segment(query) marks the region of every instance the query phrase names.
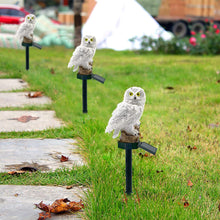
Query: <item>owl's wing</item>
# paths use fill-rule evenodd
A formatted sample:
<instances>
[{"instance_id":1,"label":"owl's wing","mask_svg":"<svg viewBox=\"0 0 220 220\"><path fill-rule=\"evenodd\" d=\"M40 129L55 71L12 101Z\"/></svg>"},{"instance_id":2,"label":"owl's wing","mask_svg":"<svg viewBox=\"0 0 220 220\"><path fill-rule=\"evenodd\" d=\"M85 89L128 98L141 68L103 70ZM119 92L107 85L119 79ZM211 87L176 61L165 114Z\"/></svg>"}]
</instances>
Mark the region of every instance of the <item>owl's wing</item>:
<instances>
[{"instance_id":1,"label":"owl's wing","mask_svg":"<svg viewBox=\"0 0 220 220\"><path fill-rule=\"evenodd\" d=\"M22 23L19 27L16 33L16 37L20 40L23 38L27 29L26 25L24 24L26 23Z\"/></svg>"},{"instance_id":2,"label":"owl's wing","mask_svg":"<svg viewBox=\"0 0 220 220\"><path fill-rule=\"evenodd\" d=\"M83 59L85 60L87 57L88 59L93 55L94 51L89 48L82 46L78 46L73 53L73 54L68 64L68 68L70 68L78 63L81 63L82 58Z\"/></svg>"},{"instance_id":3,"label":"owl's wing","mask_svg":"<svg viewBox=\"0 0 220 220\"><path fill-rule=\"evenodd\" d=\"M80 46L80 50L81 58L86 59L91 59L89 58L93 57L94 53L94 49L92 48L90 48L82 46L81 48Z\"/></svg>"},{"instance_id":4,"label":"owl's wing","mask_svg":"<svg viewBox=\"0 0 220 220\"><path fill-rule=\"evenodd\" d=\"M123 102L122 102L118 104L116 108L112 113L112 116L116 115L119 110L124 108L125 106Z\"/></svg>"},{"instance_id":5,"label":"owl's wing","mask_svg":"<svg viewBox=\"0 0 220 220\"><path fill-rule=\"evenodd\" d=\"M92 56L93 58L96 52L96 48L93 48L92 51Z\"/></svg>"},{"instance_id":6,"label":"owl's wing","mask_svg":"<svg viewBox=\"0 0 220 220\"><path fill-rule=\"evenodd\" d=\"M133 115L134 111L132 111L131 107L132 106L127 104L123 102L117 105L117 108L113 111L112 116L112 123L118 123L119 118L120 120L120 122L123 123L123 122L128 120Z\"/></svg>"},{"instance_id":7,"label":"owl's wing","mask_svg":"<svg viewBox=\"0 0 220 220\"><path fill-rule=\"evenodd\" d=\"M70 68L75 65L76 65L76 62L79 62L80 59L82 59L84 52L83 54L84 49L80 46L78 46L73 53L72 57L71 57L69 62L68 64L68 68Z\"/></svg>"},{"instance_id":8,"label":"owl's wing","mask_svg":"<svg viewBox=\"0 0 220 220\"><path fill-rule=\"evenodd\" d=\"M131 108L131 106L126 104L126 103L123 102L118 104L116 109L113 111L112 116L110 119L106 128L106 132L110 132L115 129L119 127L125 123L128 119L134 115L134 111Z\"/></svg>"},{"instance_id":9,"label":"owl's wing","mask_svg":"<svg viewBox=\"0 0 220 220\"><path fill-rule=\"evenodd\" d=\"M70 68L75 65L75 63L78 57L79 51L79 47L77 47L73 53L72 58L71 56L70 60L68 64L68 68Z\"/></svg>"}]
</instances>

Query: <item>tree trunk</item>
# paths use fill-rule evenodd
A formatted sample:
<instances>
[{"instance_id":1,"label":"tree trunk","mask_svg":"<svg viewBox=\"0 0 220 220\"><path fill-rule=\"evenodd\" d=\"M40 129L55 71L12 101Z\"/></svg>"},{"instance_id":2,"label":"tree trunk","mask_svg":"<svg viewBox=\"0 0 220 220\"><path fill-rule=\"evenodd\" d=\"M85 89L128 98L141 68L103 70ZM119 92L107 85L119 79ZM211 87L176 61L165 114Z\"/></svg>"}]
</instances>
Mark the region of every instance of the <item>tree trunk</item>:
<instances>
[{"instance_id":1,"label":"tree trunk","mask_svg":"<svg viewBox=\"0 0 220 220\"><path fill-rule=\"evenodd\" d=\"M74 46L75 48L80 45L82 36L81 37L82 21L81 13L82 9L82 0L74 0L73 11L74 9Z\"/></svg>"}]
</instances>

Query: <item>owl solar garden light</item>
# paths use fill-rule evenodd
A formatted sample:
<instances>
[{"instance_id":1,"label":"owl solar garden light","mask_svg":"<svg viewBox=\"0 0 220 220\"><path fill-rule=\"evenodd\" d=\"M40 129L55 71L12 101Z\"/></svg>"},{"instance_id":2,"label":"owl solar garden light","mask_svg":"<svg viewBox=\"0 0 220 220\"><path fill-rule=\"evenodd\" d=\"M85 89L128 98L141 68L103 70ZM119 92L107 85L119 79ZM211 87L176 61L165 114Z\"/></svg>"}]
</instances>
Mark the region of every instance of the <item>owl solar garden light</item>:
<instances>
[{"instance_id":1,"label":"owl solar garden light","mask_svg":"<svg viewBox=\"0 0 220 220\"><path fill-rule=\"evenodd\" d=\"M126 193L131 195L132 191L132 149L142 148L152 154L156 155L157 148L154 147L144 142L140 142L139 138L140 120L143 113L146 97L145 93L143 89L139 87L131 87L125 91L124 98L122 102L118 104L116 109L114 110L106 128L105 133L110 133L114 130L113 138L116 138L119 134L121 132L120 140L118 142L118 148L124 149L126 154L125 156L126 160L125 159L126 165Z\"/></svg>"},{"instance_id":2,"label":"owl solar garden light","mask_svg":"<svg viewBox=\"0 0 220 220\"><path fill-rule=\"evenodd\" d=\"M36 19L35 15L31 14L30 14L25 17L25 21L20 25L17 31L16 36L21 43L22 41L22 46L25 46L26 48L26 70L30 69L29 68L29 47L32 46L36 47L36 48L40 49L42 48L41 45L40 45L35 42L33 42L33 33L35 25Z\"/></svg>"},{"instance_id":3,"label":"owl solar garden light","mask_svg":"<svg viewBox=\"0 0 220 220\"><path fill-rule=\"evenodd\" d=\"M77 78L82 80L82 89L83 109L83 113L87 113L87 80L94 79L102 83L104 83L105 79L97 74L93 74L92 72L93 58L95 54L96 50L96 38L93 36L89 35L85 35L82 39L81 44L77 47L76 48L68 64L68 68L70 68L74 66L73 72L77 71L78 70Z\"/></svg>"}]
</instances>

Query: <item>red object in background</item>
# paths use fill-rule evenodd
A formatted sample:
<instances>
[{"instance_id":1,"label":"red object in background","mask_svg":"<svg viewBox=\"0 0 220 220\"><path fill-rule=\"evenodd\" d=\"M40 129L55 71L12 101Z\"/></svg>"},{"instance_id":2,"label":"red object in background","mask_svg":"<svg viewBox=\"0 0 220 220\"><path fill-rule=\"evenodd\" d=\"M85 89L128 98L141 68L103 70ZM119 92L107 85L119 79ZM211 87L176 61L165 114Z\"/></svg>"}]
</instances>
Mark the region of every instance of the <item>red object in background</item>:
<instances>
[{"instance_id":1,"label":"red object in background","mask_svg":"<svg viewBox=\"0 0 220 220\"><path fill-rule=\"evenodd\" d=\"M23 8L18 6L13 5L1 4L0 5L0 23L11 24L19 24L23 22L26 15L31 14Z\"/></svg>"},{"instance_id":2,"label":"red object in background","mask_svg":"<svg viewBox=\"0 0 220 220\"><path fill-rule=\"evenodd\" d=\"M63 3L64 5L68 6L68 0L64 0Z\"/></svg>"},{"instance_id":3,"label":"red object in background","mask_svg":"<svg viewBox=\"0 0 220 220\"><path fill-rule=\"evenodd\" d=\"M214 24L213 27L215 29L219 28L218 27L217 24Z\"/></svg>"},{"instance_id":4,"label":"red object in background","mask_svg":"<svg viewBox=\"0 0 220 220\"><path fill-rule=\"evenodd\" d=\"M194 46L196 46L196 38L195 37L191 37L189 40L189 43Z\"/></svg>"},{"instance_id":5,"label":"red object in background","mask_svg":"<svg viewBox=\"0 0 220 220\"><path fill-rule=\"evenodd\" d=\"M60 24L62 23L54 19L50 18L51 21L55 24L61 25Z\"/></svg>"}]
</instances>

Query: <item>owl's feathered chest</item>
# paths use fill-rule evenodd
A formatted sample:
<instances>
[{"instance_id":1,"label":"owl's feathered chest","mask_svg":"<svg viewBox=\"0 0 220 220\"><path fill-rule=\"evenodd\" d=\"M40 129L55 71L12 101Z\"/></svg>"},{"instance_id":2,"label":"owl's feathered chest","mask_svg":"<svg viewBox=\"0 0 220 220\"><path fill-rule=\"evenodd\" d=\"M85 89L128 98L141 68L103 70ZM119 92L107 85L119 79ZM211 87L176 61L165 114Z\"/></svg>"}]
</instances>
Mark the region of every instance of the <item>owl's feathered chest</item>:
<instances>
[{"instance_id":1,"label":"owl's feathered chest","mask_svg":"<svg viewBox=\"0 0 220 220\"><path fill-rule=\"evenodd\" d=\"M117 125L118 121L118 120L123 123L125 122L129 124L129 123L134 124L132 123L136 123L137 119L138 121L142 115L143 111L143 106L133 105L130 104L125 102L122 102L118 104L117 108L113 111L112 116L112 121L116 122Z\"/></svg>"},{"instance_id":2,"label":"owl's feathered chest","mask_svg":"<svg viewBox=\"0 0 220 220\"><path fill-rule=\"evenodd\" d=\"M27 30L33 31L34 28L34 24L26 23L27 22L23 23L23 28Z\"/></svg>"},{"instance_id":3,"label":"owl's feathered chest","mask_svg":"<svg viewBox=\"0 0 220 220\"><path fill-rule=\"evenodd\" d=\"M131 113L129 118L128 119L128 120L133 121L137 121L137 119L139 120L142 115L143 111L143 106L133 105L129 105L129 109L130 113Z\"/></svg>"},{"instance_id":4,"label":"owl's feathered chest","mask_svg":"<svg viewBox=\"0 0 220 220\"><path fill-rule=\"evenodd\" d=\"M79 46L77 52L77 54L81 55L82 60L83 59L87 59L93 57L95 52L95 49L93 48L83 46Z\"/></svg>"}]
</instances>

